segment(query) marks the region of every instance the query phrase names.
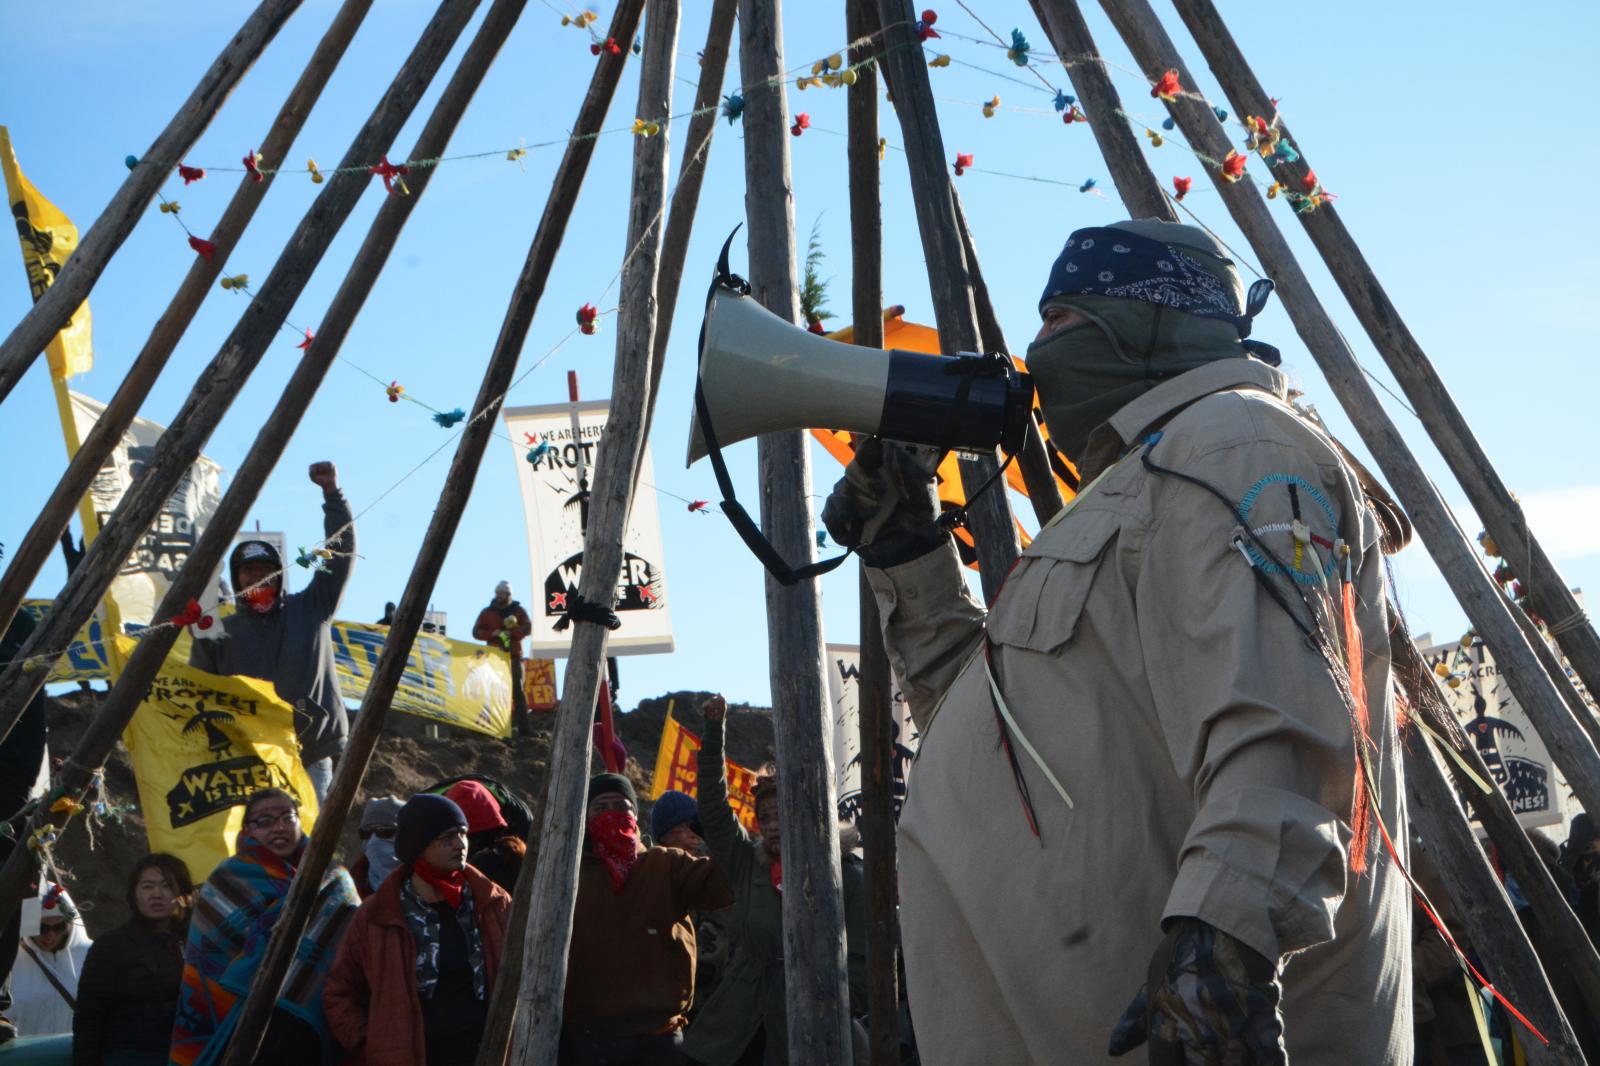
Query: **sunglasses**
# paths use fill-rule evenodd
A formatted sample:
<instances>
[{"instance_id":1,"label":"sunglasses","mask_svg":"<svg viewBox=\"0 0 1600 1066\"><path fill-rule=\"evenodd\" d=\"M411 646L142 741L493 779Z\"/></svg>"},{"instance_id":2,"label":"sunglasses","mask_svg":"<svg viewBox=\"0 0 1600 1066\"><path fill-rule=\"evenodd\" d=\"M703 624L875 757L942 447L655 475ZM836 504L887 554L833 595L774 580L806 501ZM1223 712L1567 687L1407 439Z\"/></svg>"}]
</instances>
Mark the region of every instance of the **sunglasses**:
<instances>
[{"instance_id":1,"label":"sunglasses","mask_svg":"<svg viewBox=\"0 0 1600 1066\"><path fill-rule=\"evenodd\" d=\"M38 936L48 936L62 934L67 928L67 924L63 922L53 922L51 923L41 923L39 927Z\"/></svg>"},{"instance_id":2,"label":"sunglasses","mask_svg":"<svg viewBox=\"0 0 1600 1066\"><path fill-rule=\"evenodd\" d=\"M374 836L384 840L393 839L397 828L393 826L379 826L359 829L359 836L364 842Z\"/></svg>"}]
</instances>

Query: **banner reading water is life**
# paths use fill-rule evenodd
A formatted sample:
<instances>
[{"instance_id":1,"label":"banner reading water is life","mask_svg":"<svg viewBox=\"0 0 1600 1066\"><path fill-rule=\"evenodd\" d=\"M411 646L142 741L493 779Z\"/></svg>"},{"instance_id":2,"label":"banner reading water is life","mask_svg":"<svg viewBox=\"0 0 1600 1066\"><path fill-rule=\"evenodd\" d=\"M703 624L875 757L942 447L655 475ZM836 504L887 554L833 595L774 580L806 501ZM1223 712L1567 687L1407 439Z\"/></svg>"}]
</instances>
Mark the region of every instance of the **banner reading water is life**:
<instances>
[{"instance_id":1,"label":"banner reading water is life","mask_svg":"<svg viewBox=\"0 0 1600 1066\"><path fill-rule=\"evenodd\" d=\"M276 697L269 684L252 679L213 675L184 665L182 660L169 657L123 735L138 784L139 800L152 850L174 854L184 860L197 883L232 852L243 820L243 804L250 794L268 786L285 789L299 800L302 825L309 831L317 813L317 800L299 758L291 707ZM124 656L130 655L136 642L125 637L121 642Z\"/></svg>"}]
</instances>

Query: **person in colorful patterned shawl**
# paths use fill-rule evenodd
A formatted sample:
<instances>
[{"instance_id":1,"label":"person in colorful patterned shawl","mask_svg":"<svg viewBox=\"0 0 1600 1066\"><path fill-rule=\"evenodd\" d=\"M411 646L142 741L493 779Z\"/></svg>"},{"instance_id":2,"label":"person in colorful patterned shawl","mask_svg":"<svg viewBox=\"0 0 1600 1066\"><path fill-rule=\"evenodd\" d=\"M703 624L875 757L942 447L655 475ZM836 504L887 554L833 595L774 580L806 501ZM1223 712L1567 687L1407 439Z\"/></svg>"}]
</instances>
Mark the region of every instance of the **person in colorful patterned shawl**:
<instances>
[{"instance_id":1,"label":"person in colorful patterned shawl","mask_svg":"<svg viewBox=\"0 0 1600 1066\"><path fill-rule=\"evenodd\" d=\"M185 962L170 1055L172 1066L207 1066L220 1060L237 1022L236 1007L241 1005L265 951L307 841L298 816L298 800L281 789L264 789L250 796L235 854L216 867L200 890L185 949ZM331 1063L338 1052L324 1019L321 992L340 940L360 901L346 868L332 863L325 873L311 919L299 943L257 1057L257 1062Z\"/></svg>"}]
</instances>

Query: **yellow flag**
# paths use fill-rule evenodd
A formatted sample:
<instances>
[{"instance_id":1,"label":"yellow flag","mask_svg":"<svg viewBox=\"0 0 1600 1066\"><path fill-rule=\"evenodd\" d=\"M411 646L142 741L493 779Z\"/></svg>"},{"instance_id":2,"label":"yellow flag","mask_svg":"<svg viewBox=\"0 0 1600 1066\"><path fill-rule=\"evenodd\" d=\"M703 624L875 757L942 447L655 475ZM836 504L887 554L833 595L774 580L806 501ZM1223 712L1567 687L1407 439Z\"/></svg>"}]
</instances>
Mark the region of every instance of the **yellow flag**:
<instances>
[{"instance_id":1,"label":"yellow flag","mask_svg":"<svg viewBox=\"0 0 1600 1066\"><path fill-rule=\"evenodd\" d=\"M283 788L299 800L301 824L309 833L317 813L317 801L299 756L291 706L276 697L269 683L249 678L212 675L186 665L170 655L122 737L129 751L152 850L173 853L184 860L197 883L234 850L235 838L242 826L244 803L251 793L267 787ZM135 641L119 638L123 656L131 655Z\"/></svg>"},{"instance_id":2,"label":"yellow flag","mask_svg":"<svg viewBox=\"0 0 1600 1066\"><path fill-rule=\"evenodd\" d=\"M79 241L78 230L65 215L41 194L22 173L17 163L6 128L0 125L0 167L4 172L8 206L16 225L29 284L34 301L38 300L53 282ZM46 353L52 375L59 380L88 371L93 363L90 310L86 300L74 313L70 321L48 344Z\"/></svg>"},{"instance_id":3,"label":"yellow flag","mask_svg":"<svg viewBox=\"0 0 1600 1066\"><path fill-rule=\"evenodd\" d=\"M656 801L668 790L680 791L697 798L698 753L702 745L701 738L680 725L669 712L664 724L654 772L650 800ZM758 778L755 772L726 759L729 805L740 822L753 832L756 828L755 807L753 791Z\"/></svg>"}]
</instances>

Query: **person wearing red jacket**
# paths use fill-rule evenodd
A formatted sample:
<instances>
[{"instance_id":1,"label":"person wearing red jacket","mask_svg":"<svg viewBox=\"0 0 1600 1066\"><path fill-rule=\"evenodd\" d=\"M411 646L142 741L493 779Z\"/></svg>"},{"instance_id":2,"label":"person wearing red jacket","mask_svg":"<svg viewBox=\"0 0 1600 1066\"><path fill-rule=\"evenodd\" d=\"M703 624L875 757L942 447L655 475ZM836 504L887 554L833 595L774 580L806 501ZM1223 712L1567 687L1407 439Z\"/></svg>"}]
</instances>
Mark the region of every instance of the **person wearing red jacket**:
<instances>
[{"instance_id":1,"label":"person wearing red jacket","mask_svg":"<svg viewBox=\"0 0 1600 1066\"><path fill-rule=\"evenodd\" d=\"M467 863L467 819L459 807L445 796L424 793L409 800L398 815L394 850L402 863L358 909L342 942L322 995L329 1028L347 1053L366 1066L470 1066L475 1062L502 950L511 897Z\"/></svg>"},{"instance_id":2,"label":"person wearing red jacket","mask_svg":"<svg viewBox=\"0 0 1600 1066\"><path fill-rule=\"evenodd\" d=\"M480 613L473 628L473 637L509 655L511 672L514 728L520 732L528 732L530 727L526 696L523 689L523 675L522 664L523 638L531 632L531 619L524 606L513 598L510 583L503 579L496 585L494 597Z\"/></svg>"}]
</instances>

